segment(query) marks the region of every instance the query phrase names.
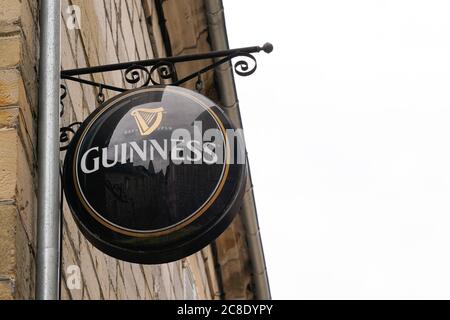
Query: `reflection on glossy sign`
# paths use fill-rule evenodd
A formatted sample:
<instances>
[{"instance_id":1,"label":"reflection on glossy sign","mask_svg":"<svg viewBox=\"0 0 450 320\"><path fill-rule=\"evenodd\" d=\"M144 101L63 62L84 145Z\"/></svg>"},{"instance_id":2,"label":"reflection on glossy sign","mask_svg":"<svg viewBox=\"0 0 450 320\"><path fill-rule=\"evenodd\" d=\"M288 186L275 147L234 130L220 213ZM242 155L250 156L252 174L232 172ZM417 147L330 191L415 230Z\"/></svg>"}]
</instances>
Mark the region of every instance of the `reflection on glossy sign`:
<instances>
[{"instance_id":1,"label":"reflection on glossy sign","mask_svg":"<svg viewBox=\"0 0 450 320\"><path fill-rule=\"evenodd\" d=\"M179 87L159 86L128 91L105 103L86 119L74 138L67 152L64 168L64 186L68 202L76 222L85 236L99 249L110 255L123 260L141 263L160 263L172 261L194 253L215 239L229 224L236 213L241 199L246 174L245 163L245 150L240 132L234 128L217 105L200 94Z\"/></svg>"}]
</instances>

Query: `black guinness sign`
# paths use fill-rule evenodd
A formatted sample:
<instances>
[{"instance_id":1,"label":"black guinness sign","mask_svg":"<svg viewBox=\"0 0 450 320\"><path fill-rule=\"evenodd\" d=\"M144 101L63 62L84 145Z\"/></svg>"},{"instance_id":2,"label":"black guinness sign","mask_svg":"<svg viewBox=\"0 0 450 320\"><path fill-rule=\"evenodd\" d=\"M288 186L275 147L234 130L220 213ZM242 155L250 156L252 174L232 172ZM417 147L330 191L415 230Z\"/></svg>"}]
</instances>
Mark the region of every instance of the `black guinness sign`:
<instances>
[{"instance_id":1,"label":"black guinness sign","mask_svg":"<svg viewBox=\"0 0 450 320\"><path fill-rule=\"evenodd\" d=\"M89 116L74 136L67 152L64 168L64 187L67 199L75 220L82 232L97 248L114 257L131 262L151 264L169 262L189 255L201 249L215 239L228 226L239 209L246 177L245 150L241 133L236 130L217 105L202 95L183 88L168 86L157 86L127 91L106 102Z\"/></svg>"}]
</instances>

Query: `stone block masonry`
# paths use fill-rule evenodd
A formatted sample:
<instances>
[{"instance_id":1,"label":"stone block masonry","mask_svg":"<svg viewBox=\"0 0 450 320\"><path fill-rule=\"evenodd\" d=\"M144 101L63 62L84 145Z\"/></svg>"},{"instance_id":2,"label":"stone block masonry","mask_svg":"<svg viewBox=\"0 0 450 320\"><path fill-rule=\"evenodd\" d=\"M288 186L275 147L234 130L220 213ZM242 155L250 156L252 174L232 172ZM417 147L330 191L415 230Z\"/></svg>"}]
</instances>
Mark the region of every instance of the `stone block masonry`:
<instances>
[{"instance_id":1,"label":"stone block masonry","mask_svg":"<svg viewBox=\"0 0 450 320\"><path fill-rule=\"evenodd\" d=\"M208 260L213 260L212 251L208 248L186 259L168 264L151 266L133 264L117 260L102 253L91 245L78 230L65 202L64 206L63 271L73 265L80 267L81 283L79 289L70 288L71 273L63 273L63 282L62 299L182 299L187 297L197 299L213 299L216 295L217 287L215 269L210 267ZM63 20L62 27L62 69L66 69L146 59L165 55L163 43L153 0L118 1L108 0L103 1L63 0L61 16ZM96 106L96 89L66 80L68 95L65 100L65 112L62 124L66 125L74 121L82 121ZM122 87L126 87L121 72L111 72L84 77L85 78ZM67 6L76 5L80 10L80 29L67 29ZM109 99L115 92L105 92ZM61 154L62 161L65 154Z\"/></svg>"},{"instance_id":2,"label":"stone block masonry","mask_svg":"<svg viewBox=\"0 0 450 320\"><path fill-rule=\"evenodd\" d=\"M0 0L0 299L34 299L35 281L36 220L37 160L36 153L38 105L39 13L37 0ZM217 249L210 247L182 260L168 264L149 266L126 263L105 255L92 246L79 231L65 202L63 206L62 278L61 299L184 299L251 298L249 266L243 226L239 217L217 243ZM166 54L154 0L61 0L61 69L69 69L165 56ZM174 55L206 52L210 50L203 0L164 0L162 4L166 17L166 24L172 45L171 50ZM92 87L65 80L68 94L64 101L65 111L61 121L61 127L76 121L83 121L97 106L96 98L97 90ZM121 87L125 86L122 74L118 72L82 76L84 78ZM204 93L215 99L213 72L204 75ZM208 62L199 61L181 65L180 76L201 68ZM68 22L74 7L79 9L79 28ZM195 79L185 85L193 90ZM106 99L113 97L114 92L106 92ZM65 158L61 152L61 162Z\"/></svg>"},{"instance_id":3,"label":"stone block masonry","mask_svg":"<svg viewBox=\"0 0 450 320\"><path fill-rule=\"evenodd\" d=\"M35 216L36 192L36 135L37 101L36 70L38 34L37 23L37 2L33 0L2 0L0 4L0 299L25 299L34 297Z\"/></svg>"}]
</instances>

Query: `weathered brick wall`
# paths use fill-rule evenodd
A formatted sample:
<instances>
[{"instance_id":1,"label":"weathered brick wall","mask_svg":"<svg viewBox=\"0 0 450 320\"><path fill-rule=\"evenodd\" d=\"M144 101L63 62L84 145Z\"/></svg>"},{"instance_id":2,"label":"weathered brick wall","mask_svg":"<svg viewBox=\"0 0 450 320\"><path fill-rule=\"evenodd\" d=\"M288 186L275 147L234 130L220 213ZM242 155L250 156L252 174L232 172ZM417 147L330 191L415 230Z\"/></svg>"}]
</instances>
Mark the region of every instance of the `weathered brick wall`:
<instances>
[{"instance_id":1,"label":"weathered brick wall","mask_svg":"<svg viewBox=\"0 0 450 320\"><path fill-rule=\"evenodd\" d=\"M65 202L64 209L63 261L63 278L62 299L176 299L189 298L208 299L220 297L216 276L213 255L209 247L194 255L180 261L168 264L153 266L147 266L122 262L103 254L92 246L79 232ZM160 31L154 2L150 0L118 0L74 1L62 0L63 29L62 34L62 68L67 69L151 58L165 55L164 47ZM64 102L65 108L63 122L64 126L75 121L82 121L96 106L95 98L97 91L91 87L67 81L68 94ZM66 8L70 5L78 5L81 10L81 29L69 30L65 24L67 16ZM120 71L84 77L85 78L122 87L126 86ZM82 281L81 289L69 289L66 282L71 279L71 273L65 273L70 265L80 266ZM178 4L183 3L189 5L193 1L170 1ZM105 92L108 99L115 93Z\"/></svg>"},{"instance_id":2,"label":"weathered brick wall","mask_svg":"<svg viewBox=\"0 0 450 320\"><path fill-rule=\"evenodd\" d=\"M36 179L35 175L36 157L36 128L35 123L37 111L36 63L38 35L36 15L37 9L35 0L1 0L0 5L0 299L29 298L34 296L34 247L35 231L34 224L36 196Z\"/></svg>"}]
</instances>

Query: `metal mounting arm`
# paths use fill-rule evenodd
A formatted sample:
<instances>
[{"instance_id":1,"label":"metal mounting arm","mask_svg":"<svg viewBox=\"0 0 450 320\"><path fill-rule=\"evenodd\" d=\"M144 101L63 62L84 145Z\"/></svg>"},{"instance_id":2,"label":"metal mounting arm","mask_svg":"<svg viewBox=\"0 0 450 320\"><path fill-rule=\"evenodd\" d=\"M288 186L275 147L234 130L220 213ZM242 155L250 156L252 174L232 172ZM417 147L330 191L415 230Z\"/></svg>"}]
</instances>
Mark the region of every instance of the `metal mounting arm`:
<instances>
[{"instance_id":1,"label":"metal mounting arm","mask_svg":"<svg viewBox=\"0 0 450 320\"><path fill-rule=\"evenodd\" d=\"M77 77L82 75L124 70L124 78L127 83L134 84L141 82L140 86L144 87L150 84L156 85L161 84L161 80L172 79L172 85L180 85L212 69L237 57L248 58L253 61L253 66L249 67L249 62L243 59L240 60L234 64L234 69L238 75L245 76L251 75L257 68L256 58L251 54L263 51L266 53L272 52L273 48L272 44L267 43L262 46L255 46L197 54L160 58L122 63L67 70L61 71L61 79L70 80L108 90L123 92L129 90L125 88L121 88L84 79ZM176 63L180 63L207 59L220 59L207 66L181 79L178 79L176 68ZM154 78L155 72L159 77L159 81Z\"/></svg>"},{"instance_id":2,"label":"metal mounting arm","mask_svg":"<svg viewBox=\"0 0 450 320\"><path fill-rule=\"evenodd\" d=\"M124 75L125 82L143 87L150 85L159 85L161 80L171 80L171 85L177 86L196 78L198 79L196 84L197 90L202 87L201 75L237 57L242 58L233 65L236 73L241 76L248 76L254 73L257 67L257 63L256 58L251 54L263 51L270 54L273 50L272 44L266 43L262 47L258 46L247 47L206 53L160 58L122 63L75 69L61 71L61 79L77 82L99 88L97 99L98 103L103 102L105 96L102 90L110 90L118 92L125 92L131 88L121 88L106 84L96 82L78 77L83 75L124 70ZM176 64L206 59L215 59L212 63L201 69L186 76L179 80L176 69ZM62 145L59 150L66 150L70 141L70 136L76 132L74 128L82 124L79 122L75 122L60 129L60 141ZM60 98L61 102L60 117L64 112L64 107L63 100L67 94L66 86L61 85L62 92ZM159 77L159 81L154 78L155 74ZM250 64L245 58L251 60Z\"/></svg>"}]
</instances>

